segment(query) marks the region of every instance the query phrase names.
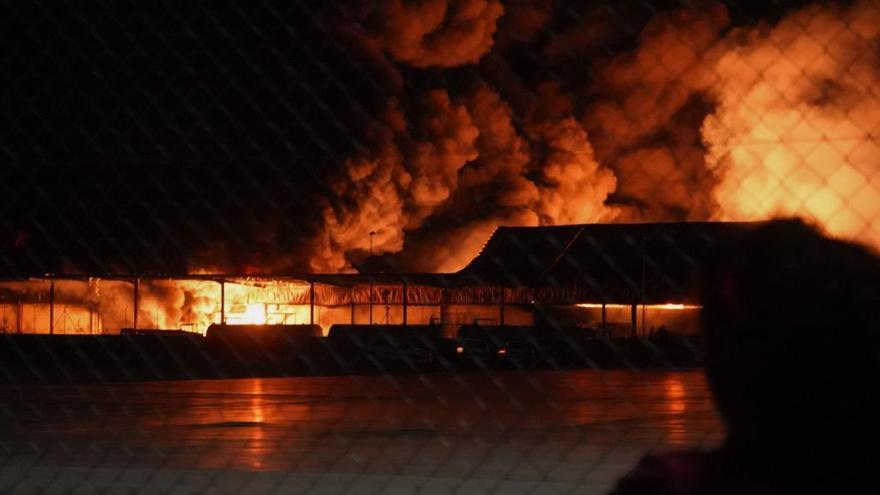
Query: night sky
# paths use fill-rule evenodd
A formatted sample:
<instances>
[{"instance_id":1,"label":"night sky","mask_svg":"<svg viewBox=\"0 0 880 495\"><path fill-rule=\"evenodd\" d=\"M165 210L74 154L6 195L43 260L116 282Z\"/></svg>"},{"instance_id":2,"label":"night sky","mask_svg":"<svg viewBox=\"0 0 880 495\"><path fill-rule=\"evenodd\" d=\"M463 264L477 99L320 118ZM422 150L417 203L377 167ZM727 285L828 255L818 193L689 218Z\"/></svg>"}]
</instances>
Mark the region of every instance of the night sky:
<instances>
[{"instance_id":1,"label":"night sky","mask_svg":"<svg viewBox=\"0 0 880 495\"><path fill-rule=\"evenodd\" d=\"M552 19L530 41L518 41L502 16L494 50L478 64L454 69L418 69L388 60L402 78L391 82L382 66L369 58L350 34L356 2L128 2L7 2L0 13L0 129L0 275L15 276L53 272L183 272L194 258L222 258L227 265L251 271L274 253L295 250L312 228L314 199L348 156L365 146L363 130L387 100L437 86L454 90L483 80L504 91L505 82L494 68L500 61L527 86L546 79L577 86L590 77L589 64L629 49L644 24L657 12L681 6L677 1L619 2L556 1ZM551 66L538 53L538 47L587 18L614 28L601 32L590 46ZM803 2L727 1L734 26L770 19Z\"/></svg>"}]
</instances>

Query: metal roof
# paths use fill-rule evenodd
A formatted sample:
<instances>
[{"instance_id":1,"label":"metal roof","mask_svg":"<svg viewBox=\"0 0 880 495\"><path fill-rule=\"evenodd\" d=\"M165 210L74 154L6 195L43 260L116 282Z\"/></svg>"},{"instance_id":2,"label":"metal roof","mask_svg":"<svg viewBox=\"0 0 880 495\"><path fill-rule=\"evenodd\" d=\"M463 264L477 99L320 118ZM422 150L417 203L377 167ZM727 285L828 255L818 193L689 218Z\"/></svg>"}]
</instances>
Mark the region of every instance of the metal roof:
<instances>
[{"instance_id":1,"label":"metal roof","mask_svg":"<svg viewBox=\"0 0 880 495\"><path fill-rule=\"evenodd\" d=\"M695 302L697 298L697 279L701 262L724 239L743 234L765 223L707 222L592 224L530 227L499 227L492 235L476 258L457 273L358 273L326 274L300 273L283 275L249 274L44 274L30 279L79 279L100 278L114 280L205 280L232 283L265 280L313 283L346 288L369 285L403 285L458 289L496 287L523 289L510 297L517 301L638 303Z\"/></svg>"}]
</instances>

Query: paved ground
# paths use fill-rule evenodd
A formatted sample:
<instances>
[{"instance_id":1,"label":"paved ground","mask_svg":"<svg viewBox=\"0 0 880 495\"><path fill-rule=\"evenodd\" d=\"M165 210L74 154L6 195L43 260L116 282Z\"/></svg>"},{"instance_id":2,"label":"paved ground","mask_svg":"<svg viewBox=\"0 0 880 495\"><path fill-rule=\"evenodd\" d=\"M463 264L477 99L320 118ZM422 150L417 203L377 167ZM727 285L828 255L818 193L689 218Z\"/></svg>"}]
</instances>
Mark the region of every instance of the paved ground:
<instances>
[{"instance_id":1,"label":"paved ground","mask_svg":"<svg viewBox=\"0 0 880 495\"><path fill-rule=\"evenodd\" d=\"M568 371L519 373L256 379L44 387L1 387L0 397L0 492L31 493L203 493L603 493L646 452L715 445L723 434L701 372Z\"/></svg>"}]
</instances>

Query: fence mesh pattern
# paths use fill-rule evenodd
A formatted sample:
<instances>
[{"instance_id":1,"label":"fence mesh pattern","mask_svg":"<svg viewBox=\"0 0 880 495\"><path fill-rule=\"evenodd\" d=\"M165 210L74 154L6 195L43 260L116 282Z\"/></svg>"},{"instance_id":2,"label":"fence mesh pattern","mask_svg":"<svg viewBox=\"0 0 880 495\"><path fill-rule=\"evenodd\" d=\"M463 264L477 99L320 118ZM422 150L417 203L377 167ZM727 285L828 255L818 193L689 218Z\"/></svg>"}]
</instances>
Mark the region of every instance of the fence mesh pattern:
<instances>
[{"instance_id":1,"label":"fence mesh pattern","mask_svg":"<svg viewBox=\"0 0 880 495\"><path fill-rule=\"evenodd\" d=\"M875 0L752 2L748 1L408 0L261 2L6 2L0 10L0 493L611 493L721 493L712 487L784 486L788 472L761 456L786 459L784 444L810 458L822 483L854 478L863 465L843 454L834 464L823 456L824 432L807 439L789 432L776 410L849 421L837 437L871 439L876 369L876 247L880 241L880 5ZM761 447L742 456L734 433ZM820 388L829 406L808 403Z\"/></svg>"}]
</instances>

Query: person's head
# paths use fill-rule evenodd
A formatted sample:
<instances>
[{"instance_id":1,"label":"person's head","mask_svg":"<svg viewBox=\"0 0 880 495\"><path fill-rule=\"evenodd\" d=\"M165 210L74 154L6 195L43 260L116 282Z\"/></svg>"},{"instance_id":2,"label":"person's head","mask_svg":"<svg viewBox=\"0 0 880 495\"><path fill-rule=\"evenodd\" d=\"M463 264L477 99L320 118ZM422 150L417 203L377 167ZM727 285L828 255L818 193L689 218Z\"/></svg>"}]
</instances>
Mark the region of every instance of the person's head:
<instances>
[{"instance_id":1,"label":"person's head","mask_svg":"<svg viewBox=\"0 0 880 495\"><path fill-rule=\"evenodd\" d=\"M829 443L851 441L854 433L874 442L875 422L880 422L877 400L880 389L880 258L864 247L827 238L799 220L780 220L759 224L720 242L715 256L701 268L702 322L706 344L706 371L719 411L729 426L729 442L771 452L786 449L809 456L829 448Z\"/></svg>"}]
</instances>

